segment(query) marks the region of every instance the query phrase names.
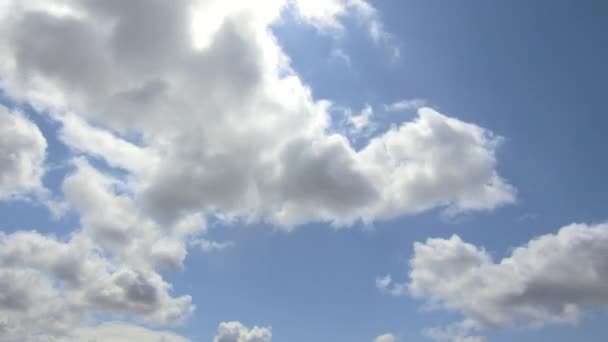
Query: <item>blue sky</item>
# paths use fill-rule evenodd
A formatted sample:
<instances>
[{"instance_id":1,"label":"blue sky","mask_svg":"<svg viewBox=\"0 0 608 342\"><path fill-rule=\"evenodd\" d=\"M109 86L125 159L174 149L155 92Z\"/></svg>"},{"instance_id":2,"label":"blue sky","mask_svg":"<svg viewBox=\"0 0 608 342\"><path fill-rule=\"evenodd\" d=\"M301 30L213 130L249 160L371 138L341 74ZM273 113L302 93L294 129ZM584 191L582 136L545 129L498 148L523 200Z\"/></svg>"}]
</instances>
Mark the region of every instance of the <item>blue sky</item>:
<instances>
[{"instance_id":1,"label":"blue sky","mask_svg":"<svg viewBox=\"0 0 608 342\"><path fill-rule=\"evenodd\" d=\"M11 2L0 13L9 25L0 31L2 97L0 152L0 228L3 232L0 256L0 290L24 298L22 306L0 300L0 322L9 326L2 340L55 338L59 341L110 340L104 326L126 339L167 337L170 341L256 342L461 341L602 341L606 333L608 227L606 223L607 171L603 81L608 78L607 6L600 1L502 1L397 1L271 2L259 8L222 7L203 0L187 11L201 10L200 36L212 42L195 53L194 67L175 38L185 33L172 9L160 31L153 30L164 5L82 4L78 1L57 1L58 9L34 2L20 7ZM53 250L88 250L92 272L84 263L76 277L108 289L69 284L52 264L14 252L40 242L59 266L64 255ZM420 161L438 180L417 193L424 180L368 156L373 140L408 152L405 164ZM63 329L30 323L42 314L28 307L28 297L52 303L87 319L66 319ZM156 295L150 303L131 296L117 269L132 274ZM22 294L6 284L19 284L21 271L44 277L51 286ZM97 33L94 19L118 21L109 38ZM103 296L125 290L122 306ZM152 97L152 101L119 102L120 96ZM366 105L371 113L359 130L352 119L364 117ZM223 331L221 322L240 322L232 332ZM83 32L57 40L66 27ZM403 100L410 105L393 111L389 105ZM16 238L21 232L34 230L37 237ZM45 27L49 29L43 37L27 36ZM588 270L591 274L570 277L577 270ZM392 280L383 285L377 281L388 274ZM301 2L322 10L310 13ZM441 154L453 145L457 155ZM502 181L487 186L493 174ZM189 217L196 222L191 226L180 221ZM286 75L299 81L283 84ZM251 185L259 194L250 198ZM42 146L35 132L44 135Z\"/></svg>"}]
</instances>

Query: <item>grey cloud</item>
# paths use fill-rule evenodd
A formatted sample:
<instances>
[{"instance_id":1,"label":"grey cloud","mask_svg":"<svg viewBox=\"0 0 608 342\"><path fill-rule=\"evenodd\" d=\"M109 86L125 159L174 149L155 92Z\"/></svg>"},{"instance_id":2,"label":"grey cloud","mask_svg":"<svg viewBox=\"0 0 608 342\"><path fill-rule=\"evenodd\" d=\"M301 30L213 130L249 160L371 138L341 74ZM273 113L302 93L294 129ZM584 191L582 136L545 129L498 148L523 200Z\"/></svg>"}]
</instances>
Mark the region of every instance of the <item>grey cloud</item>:
<instances>
[{"instance_id":1,"label":"grey cloud","mask_svg":"<svg viewBox=\"0 0 608 342\"><path fill-rule=\"evenodd\" d=\"M41 179L44 174L44 162L46 154L47 143L44 137L36 125L21 114L16 112L10 112L4 107L0 105L0 199L24 195L33 191L40 191L42 187Z\"/></svg>"},{"instance_id":2,"label":"grey cloud","mask_svg":"<svg viewBox=\"0 0 608 342\"><path fill-rule=\"evenodd\" d=\"M63 124L62 138L77 150L102 158L129 171L134 179L129 185L137 209L113 207L114 215L84 215L83 220L106 246L119 246L141 221L127 214L138 212L165 225L171 225L185 215L217 213L230 217L246 217L251 220L267 220L277 225L289 226L310 222L329 222L335 225L349 225L359 220L368 222L444 206L453 213L468 210L490 210L515 199L515 191L496 171L495 149L499 139L483 128L422 108L417 119L373 137L368 145L357 151L343 136L328 134L330 103L313 99L310 90L290 67L288 58L277 43L270 28L280 17L280 7L268 9L272 15L262 17L259 9L225 10L216 30L208 32L210 43L204 48L196 48L190 28L192 17L184 12L191 6L213 6L206 2L199 4L182 1L169 7L162 1L143 2L89 1L83 4L75 1L82 15L58 17L49 13L23 13L23 19L12 27L16 73L30 71L31 77L40 76L59 90L67 106L87 118L78 120L55 114ZM375 10L363 1L339 4L337 17L316 19L332 20L351 12L373 21L377 20ZM72 45L85 47L82 53L66 56L68 49L59 37L68 29ZM142 135L140 146L124 142L115 132L133 131ZM67 195L86 196L69 179L65 188ZM32 28L46 29L44 39L33 39ZM101 197L88 205L97 206L106 201ZM319 13L317 8L309 8L313 16ZM87 126L89 120L98 124L95 128ZM111 216L124 218L120 220L107 220Z\"/></svg>"},{"instance_id":3,"label":"grey cloud","mask_svg":"<svg viewBox=\"0 0 608 342\"><path fill-rule=\"evenodd\" d=\"M90 23L74 18L58 18L43 12L27 12L11 29L12 33L11 42L14 49L15 56L19 64L19 72L26 77L31 77L38 72L58 82L71 91L79 93L81 87L88 92L95 93L101 91L110 80L111 75L107 73L110 63L107 52L107 47Z\"/></svg>"},{"instance_id":4,"label":"grey cloud","mask_svg":"<svg viewBox=\"0 0 608 342\"><path fill-rule=\"evenodd\" d=\"M348 217L352 216L352 212L362 209L376 201L379 196L372 180L367 177L355 160L356 156L346 140L340 136L328 137L325 141L313 141L301 140L290 143L282 153L281 166L276 187L281 196L279 203L285 203L278 215L278 222L299 223L319 214L318 220L331 220L343 216Z\"/></svg>"},{"instance_id":5,"label":"grey cloud","mask_svg":"<svg viewBox=\"0 0 608 342\"><path fill-rule=\"evenodd\" d=\"M230 322L220 322L217 335L214 337L213 342L270 342L272 338L271 328L255 326L251 329L236 321Z\"/></svg>"}]
</instances>

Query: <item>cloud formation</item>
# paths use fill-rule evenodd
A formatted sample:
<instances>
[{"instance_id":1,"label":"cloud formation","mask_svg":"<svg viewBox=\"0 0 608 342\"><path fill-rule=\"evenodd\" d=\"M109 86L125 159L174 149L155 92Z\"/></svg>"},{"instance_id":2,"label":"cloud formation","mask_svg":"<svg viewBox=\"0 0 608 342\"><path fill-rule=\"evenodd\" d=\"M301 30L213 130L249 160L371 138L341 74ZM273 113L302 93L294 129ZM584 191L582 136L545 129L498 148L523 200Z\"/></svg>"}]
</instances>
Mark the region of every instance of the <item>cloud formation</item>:
<instances>
[{"instance_id":1,"label":"cloud formation","mask_svg":"<svg viewBox=\"0 0 608 342\"><path fill-rule=\"evenodd\" d=\"M84 341L91 342L103 342L107 341L116 342L130 342L139 341L162 342L189 342L189 340L172 332L153 330L138 326L119 322L108 322L96 326L79 328L70 333L69 335L49 341L64 342L80 342Z\"/></svg>"},{"instance_id":2,"label":"cloud formation","mask_svg":"<svg viewBox=\"0 0 608 342\"><path fill-rule=\"evenodd\" d=\"M270 342L272 337L271 329L266 327L261 327L255 326L251 328L246 327L242 323L235 321L230 322L220 322L217 335L214 337L213 342Z\"/></svg>"},{"instance_id":3,"label":"cloud formation","mask_svg":"<svg viewBox=\"0 0 608 342\"><path fill-rule=\"evenodd\" d=\"M106 160L110 165L131 172L131 191L149 216L166 223L197 212L268 221L283 227L312 222L328 222L338 225L389 218L441 206L453 211L491 209L514 200L514 189L495 172L495 150L499 139L483 128L451 118L428 108L419 109L418 118L376 136L362 150L355 150L344 136L331 133L330 101L312 99L310 90L290 67L288 58L276 41L271 29L287 5L279 0L258 8L208 1L177 1L169 6L164 2L85 2L65 0L61 14L44 4L16 6L8 19L2 41L4 61L0 66L9 94L50 110L55 119L63 124L61 139L76 151ZM330 23L342 16L335 14L321 15L308 3L287 7L299 9L301 15ZM339 14L356 7L356 13L374 13L373 8L361 1L334 2ZM195 19L195 14L208 11L217 15L215 26ZM137 144L122 137L131 131L141 136ZM163 32L156 30L155 19L162 18ZM201 40L209 41L202 49L194 43ZM70 46L79 46L79 54L70 53Z\"/></svg>"},{"instance_id":4,"label":"cloud formation","mask_svg":"<svg viewBox=\"0 0 608 342\"><path fill-rule=\"evenodd\" d=\"M412 295L425 300L429 308L457 311L465 316L464 326L477 329L482 328L502 327L518 324L537 326L554 323L577 323L584 309L605 308L608 304L608 274L605 270L608 265L608 225L573 224L562 228L555 234L542 235L513 250L510 255L497 262L483 249L463 241L455 235L448 239L431 239L414 245L415 252L410 262L411 266L409 288Z\"/></svg>"},{"instance_id":5,"label":"cloud formation","mask_svg":"<svg viewBox=\"0 0 608 342\"><path fill-rule=\"evenodd\" d=\"M496 151L501 139L485 128L422 107L415 118L372 136L368 144L356 149L345 136L332 130L331 101L313 98L311 89L299 78L273 32L286 11L296 11L304 23L318 28L345 27L345 18L357 18L377 44L391 43L374 8L362 0L312 2L274 0L254 5L242 1L176 0L91 1L87 0L11 1L0 5L0 87L9 97L29 104L60 125L57 138L71 149L70 170L63 180L59 197L79 217L79 227L66 238L21 231L0 236L0 289L8 295L0 299L0 333L18 341L39 333L66 336L67 332L92 330L94 316L103 315L156 324L170 324L186 319L195 308L189 295L174 295L160 272L182 267L189 246L196 245L208 250L220 250L230 245L204 239L208 216L221 220L263 221L284 229L316 221L344 227L359 222L369 223L441 207L451 213L473 210L490 210L515 201L515 189L497 173ZM47 143L38 128L23 115L0 110L0 198L40 189ZM234 322L220 325L220 335L236 336L238 342L270 340L269 328L248 329ZM352 125L360 129L369 123L370 112L353 118Z\"/></svg>"},{"instance_id":6,"label":"cloud formation","mask_svg":"<svg viewBox=\"0 0 608 342\"><path fill-rule=\"evenodd\" d=\"M20 341L32 338L38 334L54 334L59 336L69 334L74 328L86 325L93 314L102 313L134 318L151 323L166 324L178 321L186 317L193 309L189 296L174 297L169 294L170 286L151 268L133 266L126 262L121 263L105 257L88 236L78 231L69 241L63 241L34 232L19 231L8 235L0 234L0 293L0 323L7 329L0 329L0 336L3 340Z\"/></svg>"},{"instance_id":7,"label":"cloud formation","mask_svg":"<svg viewBox=\"0 0 608 342\"><path fill-rule=\"evenodd\" d=\"M19 112L11 112L4 107L0 105L0 200L23 196L30 192L43 189L41 179L44 174L44 162L46 154L47 142L37 126Z\"/></svg>"}]
</instances>

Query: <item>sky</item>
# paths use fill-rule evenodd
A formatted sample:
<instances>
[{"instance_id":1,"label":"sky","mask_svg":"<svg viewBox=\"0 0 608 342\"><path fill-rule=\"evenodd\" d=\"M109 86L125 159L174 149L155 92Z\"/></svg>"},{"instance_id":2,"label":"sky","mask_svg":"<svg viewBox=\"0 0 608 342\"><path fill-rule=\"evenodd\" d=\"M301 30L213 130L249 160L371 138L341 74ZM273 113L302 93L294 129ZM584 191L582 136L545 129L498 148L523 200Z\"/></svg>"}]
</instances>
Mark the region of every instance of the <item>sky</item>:
<instances>
[{"instance_id":1,"label":"sky","mask_svg":"<svg viewBox=\"0 0 608 342\"><path fill-rule=\"evenodd\" d=\"M459 1L271 0L255 2L207 0L6 0L0 3L0 186L0 341L63 342L98 341L211 342L372 342L605 341L608 300L608 195L606 146L605 81L608 77L608 6L602 1Z\"/></svg>"}]
</instances>

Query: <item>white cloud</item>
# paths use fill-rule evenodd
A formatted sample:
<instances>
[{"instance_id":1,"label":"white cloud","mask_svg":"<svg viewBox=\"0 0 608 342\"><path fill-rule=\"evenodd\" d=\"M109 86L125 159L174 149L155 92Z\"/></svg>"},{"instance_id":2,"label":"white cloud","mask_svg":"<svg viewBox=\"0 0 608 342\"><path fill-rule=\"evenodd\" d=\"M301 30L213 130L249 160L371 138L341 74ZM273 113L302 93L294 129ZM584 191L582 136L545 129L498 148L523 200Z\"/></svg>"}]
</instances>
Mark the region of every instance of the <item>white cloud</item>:
<instances>
[{"instance_id":1,"label":"white cloud","mask_svg":"<svg viewBox=\"0 0 608 342\"><path fill-rule=\"evenodd\" d=\"M199 240L201 248L218 249L222 246L204 240L206 216L213 215L224 220L263 221L286 227L312 222L327 222L337 226L386 219L439 207L452 212L493 209L514 200L515 190L497 174L495 152L500 139L485 129L422 107L416 118L373 137L367 145L356 150L344 135L331 132L330 101L316 99L294 70L272 31L289 2L278 0L252 5L242 1L186 0L168 2L160 0L100 1L59 0L55 1L10 1L0 6L0 85L9 97L32 104L61 124L59 137L78 156L73 159L74 170L64 179L62 188L66 205L78 213L80 226L66 241L34 233L18 233L2 237L6 251L31 250L43 246L49 250L45 259L25 254L1 256L2 285L20 300L3 303L0 313L21 331L64 332L88 325L81 320L99 312L154 323L171 323L187 317L194 308L188 295L173 296L160 270L182 267L188 246ZM14 163L1 163L0 191L10 193L38 187L46 145L38 129L19 114L0 112L3 154L21 161L17 170ZM375 9L361 0L344 2L318 3L322 8L302 9L302 3L296 3L307 24L332 26L346 14L359 17L376 42L387 39ZM356 127L369 125L369 113L353 120ZM269 329L254 328L255 334L270 339ZM96 166L89 159L103 159L111 168ZM9 306L18 308L17 314L6 315ZM32 294L34 281L41 284L37 294ZM228 322L223 328L231 330L237 325ZM33 305L32 299L49 305Z\"/></svg>"},{"instance_id":2,"label":"white cloud","mask_svg":"<svg viewBox=\"0 0 608 342\"><path fill-rule=\"evenodd\" d=\"M189 296L173 297L169 294L170 286L152 269L132 267L125 263L118 263L102 254L100 249L82 232L76 232L70 240L63 241L33 232L20 232L0 236L0 287L4 295L0 297L0 322L4 322L11 327L11 331L0 331L0 337L22 336L24 338L40 333L62 335L84 325L94 313L111 313L115 315L130 317L149 322L165 324L179 321L186 317L193 309Z\"/></svg>"},{"instance_id":3,"label":"white cloud","mask_svg":"<svg viewBox=\"0 0 608 342\"><path fill-rule=\"evenodd\" d=\"M400 49L396 43L393 35L386 31L377 9L367 2L363 0L291 0L297 16L304 22L316 28L319 32L332 35L339 37L344 33L345 29L343 20L348 17L356 19L360 25L364 27L371 40L378 45L384 45L390 49L391 57L392 61L396 61L400 56Z\"/></svg>"},{"instance_id":4,"label":"white cloud","mask_svg":"<svg viewBox=\"0 0 608 342\"><path fill-rule=\"evenodd\" d=\"M339 18L346 15L347 9L345 5L348 1L336 0L331 0L327 1L321 0L297 0L293 2L301 19L306 21L315 27L320 30L325 30L329 29L342 31L344 28Z\"/></svg>"},{"instance_id":5,"label":"white cloud","mask_svg":"<svg viewBox=\"0 0 608 342\"><path fill-rule=\"evenodd\" d=\"M193 240L191 244L200 248L204 252L214 252L221 251L234 246L234 242L230 241L214 241L201 238Z\"/></svg>"},{"instance_id":6,"label":"white cloud","mask_svg":"<svg viewBox=\"0 0 608 342\"><path fill-rule=\"evenodd\" d=\"M423 331L423 334L430 339L440 342L487 342L487 338L484 336L470 335L471 329L472 331L474 327L470 325L470 322L466 322L450 324L449 326L428 328Z\"/></svg>"},{"instance_id":7,"label":"white cloud","mask_svg":"<svg viewBox=\"0 0 608 342\"><path fill-rule=\"evenodd\" d=\"M231 322L220 322L217 335L214 338L213 342L270 342L272 337L271 329L266 327L261 327L255 326L250 329L239 322L233 321Z\"/></svg>"},{"instance_id":8,"label":"white cloud","mask_svg":"<svg viewBox=\"0 0 608 342\"><path fill-rule=\"evenodd\" d=\"M374 342L397 342L397 338L392 334L388 333L376 337L374 340Z\"/></svg>"},{"instance_id":9,"label":"white cloud","mask_svg":"<svg viewBox=\"0 0 608 342\"><path fill-rule=\"evenodd\" d=\"M68 114L63 116L58 117L62 124L59 136L66 145L79 152L85 152L93 156L103 158L112 166L124 169L132 172L141 177L151 170L155 170L160 162L158 157L153 152L129 142L116 136L110 131L99 128L93 127L77 116L73 114Z\"/></svg>"},{"instance_id":10,"label":"white cloud","mask_svg":"<svg viewBox=\"0 0 608 342\"><path fill-rule=\"evenodd\" d=\"M373 138L365 148L359 152L359 156L376 181L382 199L374 210L374 216L393 217L402 213L413 213L439 206L447 206L449 211L454 212L477 209L492 209L502 204L514 201L516 191L495 172L495 150L501 139L481 127L452 118L428 108L420 108L417 119L405 123Z\"/></svg>"},{"instance_id":11,"label":"white cloud","mask_svg":"<svg viewBox=\"0 0 608 342\"><path fill-rule=\"evenodd\" d=\"M376 278L376 287L380 290L394 296L400 296L406 294L408 290L407 283L395 283L393 280L391 274L384 276Z\"/></svg>"},{"instance_id":12,"label":"white cloud","mask_svg":"<svg viewBox=\"0 0 608 342\"><path fill-rule=\"evenodd\" d=\"M371 118L373 115L373 108L369 105L365 105L361 112L355 115L348 115L347 119L350 126L352 126L352 130L357 133L369 126Z\"/></svg>"},{"instance_id":13,"label":"white cloud","mask_svg":"<svg viewBox=\"0 0 608 342\"><path fill-rule=\"evenodd\" d=\"M412 110L417 110L427 105L427 101L423 99L415 98L413 99L406 99L402 100L389 104L384 104L384 109L389 112L398 112Z\"/></svg>"},{"instance_id":14,"label":"white cloud","mask_svg":"<svg viewBox=\"0 0 608 342\"><path fill-rule=\"evenodd\" d=\"M336 60L341 61L348 67L352 67L352 61L350 56L341 49L337 48L333 48L330 53L330 57Z\"/></svg>"},{"instance_id":15,"label":"white cloud","mask_svg":"<svg viewBox=\"0 0 608 342\"><path fill-rule=\"evenodd\" d=\"M70 333L68 337L59 338L56 342L80 342L84 341L91 342L103 342L107 341L116 342L131 342L138 341L161 342L188 342L189 340L172 332L153 330L138 326L119 322L108 322L95 326L79 328Z\"/></svg>"},{"instance_id":16,"label":"white cloud","mask_svg":"<svg viewBox=\"0 0 608 342\"><path fill-rule=\"evenodd\" d=\"M199 213L266 221L286 226L319 221L342 225L388 218L438 207L446 207L453 211L491 209L514 200L514 190L496 174L494 152L498 139L480 127L447 117L430 109L421 109L417 119L378 135L362 150L356 151L342 135L327 133L330 126L329 101L314 101L309 89L289 66L288 60L270 29L279 19L284 4L280 2L261 8L202 1L191 4L180 2L168 6L163 2L146 3L146 16L161 16L166 27L161 34L147 24L135 25L141 13L139 1L127 5L86 3L74 6L80 15L57 16L51 12L14 12L2 44L6 62L0 66L9 93L44 107L50 106L56 119L62 123L61 138L76 151L107 160L110 165L128 170L130 179L126 184L144 215L165 224L172 224L183 216ZM209 44L201 49L192 44L190 6L202 9L212 6L222 15L221 24L209 34ZM356 130L369 125L370 107L350 120ZM349 1L346 6L373 18L375 10L361 1ZM120 137L130 132L142 137L137 145ZM32 93L60 94L48 101ZM108 20L117 21L111 30L98 23ZM72 54L67 44L81 47L78 54ZM60 114L67 109L73 114Z\"/></svg>"},{"instance_id":17,"label":"white cloud","mask_svg":"<svg viewBox=\"0 0 608 342\"><path fill-rule=\"evenodd\" d=\"M23 115L17 112L10 112L4 107L0 105L0 199L23 196L32 191L38 191L42 189L41 178L45 172L44 162L46 154L47 142L37 126Z\"/></svg>"},{"instance_id":18,"label":"white cloud","mask_svg":"<svg viewBox=\"0 0 608 342\"><path fill-rule=\"evenodd\" d=\"M16 333L10 336L6 334L0 335L5 342L21 342L25 341L32 342L105 342L109 341L114 342L131 342L135 341L158 342L189 342L190 340L184 337L168 331L154 330L137 325L119 322L107 322L98 325L84 326L76 328L62 335L47 334L43 333L37 334L20 334ZM0 322L0 328L4 328L1 321Z\"/></svg>"},{"instance_id":19,"label":"white cloud","mask_svg":"<svg viewBox=\"0 0 608 342\"><path fill-rule=\"evenodd\" d=\"M447 239L430 239L423 243L416 243L414 256L412 256L409 288L413 295L426 300L429 308L459 311L464 315L466 326L470 328L498 327L519 324L538 326L549 323L574 323L578 321L583 310L587 308L603 308L608 306L608 275L605 271L608 264L608 224L594 225L574 224L562 228L555 234L542 235L515 250L509 255L496 263L484 249L462 241L457 235Z\"/></svg>"}]
</instances>

